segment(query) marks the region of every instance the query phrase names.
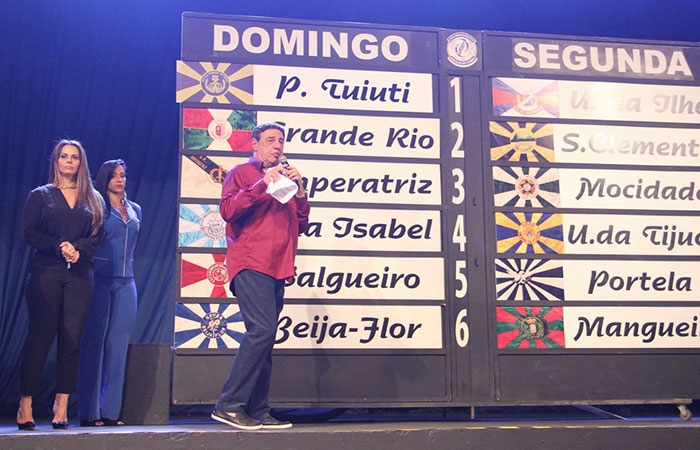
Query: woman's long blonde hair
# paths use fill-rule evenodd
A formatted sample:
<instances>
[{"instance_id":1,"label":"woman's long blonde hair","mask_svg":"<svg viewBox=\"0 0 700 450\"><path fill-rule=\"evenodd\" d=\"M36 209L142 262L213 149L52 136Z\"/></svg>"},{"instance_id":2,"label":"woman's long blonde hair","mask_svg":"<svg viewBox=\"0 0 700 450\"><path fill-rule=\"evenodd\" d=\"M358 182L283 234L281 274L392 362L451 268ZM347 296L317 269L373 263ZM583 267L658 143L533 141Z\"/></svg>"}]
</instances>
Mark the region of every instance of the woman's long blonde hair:
<instances>
[{"instance_id":1,"label":"woman's long blonde hair","mask_svg":"<svg viewBox=\"0 0 700 450\"><path fill-rule=\"evenodd\" d=\"M76 203L86 207L92 214L92 235L96 234L102 224L104 208L104 202L100 194L94 189L90 176L86 154L82 144L76 140L63 139L58 142L54 148L50 159L49 178L48 182L55 187L59 187L60 175L59 177L58 161L62 148L67 145L71 145L75 147L79 150L79 167L76 175L77 189L77 199Z\"/></svg>"}]
</instances>

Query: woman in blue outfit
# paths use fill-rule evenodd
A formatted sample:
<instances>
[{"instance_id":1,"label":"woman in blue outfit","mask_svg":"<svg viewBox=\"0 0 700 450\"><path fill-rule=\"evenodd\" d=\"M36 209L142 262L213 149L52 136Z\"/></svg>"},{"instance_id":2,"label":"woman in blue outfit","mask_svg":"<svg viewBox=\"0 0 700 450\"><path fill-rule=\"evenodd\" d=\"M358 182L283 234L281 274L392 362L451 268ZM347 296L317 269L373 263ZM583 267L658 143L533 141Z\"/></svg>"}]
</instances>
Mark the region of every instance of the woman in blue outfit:
<instances>
[{"instance_id":1,"label":"woman in blue outfit","mask_svg":"<svg viewBox=\"0 0 700 450\"><path fill-rule=\"evenodd\" d=\"M95 285L84 331L78 378L78 415L82 426L124 425L120 419L126 360L129 339L137 310L137 293L134 280L133 257L141 222L141 209L139 205L126 199L126 165L122 159L104 161L98 172L95 183L97 190L102 194L106 205L103 225L105 236L103 247L94 255Z\"/></svg>"}]
</instances>

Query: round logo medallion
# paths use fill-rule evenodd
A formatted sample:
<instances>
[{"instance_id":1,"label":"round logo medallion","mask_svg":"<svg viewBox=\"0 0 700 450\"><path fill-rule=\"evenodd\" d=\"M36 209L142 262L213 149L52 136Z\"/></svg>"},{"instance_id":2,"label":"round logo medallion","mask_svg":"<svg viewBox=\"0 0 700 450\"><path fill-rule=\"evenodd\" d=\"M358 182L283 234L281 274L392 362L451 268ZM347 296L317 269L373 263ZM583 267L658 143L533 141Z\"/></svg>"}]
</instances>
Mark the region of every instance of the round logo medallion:
<instances>
[{"instance_id":1,"label":"round logo medallion","mask_svg":"<svg viewBox=\"0 0 700 450\"><path fill-rule=\"evenodd\" d=\"M205 73L201 80L201 85L204 92L208 94L213 96L217 96L221 95L227 91L229 87L229 82L227 76L223 73L219 71L211 71L206 73Z\"/></svg>"},{"instance_id":2,"label":"round logo medallion","mask_svg":"<svg viewBox=\"0 0 700 450\"><path fill-rule=\"evenodd\" d=\"M540 100L538 96L534 94L516 94L517 101L513 108L515 110L519 113L525 115L533 115L538 113L543 109L540 103Z\"/></svg>"},{"instance_id":3,"label":"round logo medallion","mask_svg":"<svg viewBox=\"0 0 700 450\"><path fill-rule=\"evenodd\" d=\"M536 143L536 139L532 134L524 132L522 130L518 130L513 136L510 140L513 148L517 153L521 154L528 154L532 152Z\"/></svg>"},{"instance_id":4,"label":"round logo medallion","mask_svg":"<svg viewBox=\"0 0 700 450\"><path fill-rule=\"evenodd\" d=\"M217 140L226 140L232 135L233 129L231 125L228 121L215 119L211 122L208 127L208 132L211 138Z\"/></svg>"},{"instance_id":5,"label":"round logo medallion","mask_svg":"<svg viewBox=\"0 0 700 450\"><path fill-rule=\"evenodd\" d=\"M535 223L528 221L520 225L518 229L518 235L521 241L527 244L533 244L539 241L540 236L540 232L539 228Z\"/></svg>"},{"instance_id":6,"label":"round logo medallion","mask_svg":"<svg viewBox=\"0 0 700 450\"><path fill-rule=\"evenodd\" d=\"M546 323L544 321L541 317L534 315L528 315L521 319L518 324L520 335L529 340L538 340L543 338L547 331Z\"/></svg>"},{"instance_id":7,"label":"round logo medallion","mask_svg":"<svg viewBox=\"0 0 700 450\"><path fill-rule=\"evenodd\" d=\"M225 224L218 211L208 211L202 218L200 224L200 229L207 238L214 240L225 239Z\"/></svg>"},{"instance_id":8,"label":"round logo medallion","mask_svg":"<svg viewBox=\"0 0 700 450\"><path fill-rule=\"evenodd\" d=\"M207 277L209 281L213 284L217 286L223 286L229 281L225 264L220 262L216 262L207 269Z\"/></svg>"},{"instance_id":9,"label":"round logo medallion","mask_svg":"<svg viewBox=\"0 0 700 450\"><path fill-rule=\"evenodd\" d=\"M217 339L224 335L227 329L227 322L224 316L217 312L209 312L201 319L200 326L201 331L208 339Z\"/></svg>"},{"instance_id":10,"label":"round logo medallion","mask_svg":"<svg viewBox=\"0 0 700 450\"><path fill-rule=\"evenodd\" d=\"M478 61L477 52L477 41L471 34L464 32L457 32L450 35L447 39L446 47L447 53L447 58L454 66L465 68L473 65Z\"/></svg>"},{"instance_id":11,"label":"round logo medallion","mask_svg":"<svg viewBox=\"0 0 700 450\"><path fill-rule=\"evenodd\" d=\"M535 178L531 176L527 175L522 175L516 182L515 187L520 197L526 200L530 200L536 197L538 193L539 189L539 185Z\"/></svg>"},{"instance_id":12,"label":"round logo medallion","mask_svg":"<svg viewBox=\"0 0 700 450\"><path fill-rule=\"evenodd\" d=\"M530 278L530 274L523 270L519 270L521 271L516 272L514 276L513 281L519 285L525 285L529 284Z\"/></svg>"}]
</instances>

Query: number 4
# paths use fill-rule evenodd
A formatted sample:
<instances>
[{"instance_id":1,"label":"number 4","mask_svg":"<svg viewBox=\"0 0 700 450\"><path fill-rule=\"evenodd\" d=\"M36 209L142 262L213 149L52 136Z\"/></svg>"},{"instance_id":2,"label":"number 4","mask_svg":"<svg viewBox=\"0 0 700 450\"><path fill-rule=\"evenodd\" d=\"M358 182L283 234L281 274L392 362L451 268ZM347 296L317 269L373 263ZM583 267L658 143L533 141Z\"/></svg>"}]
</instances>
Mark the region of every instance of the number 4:
<instances>
[{"instance_id":1,"label":"number 4","mask_svg":"<svg viewBox=\"0 0 700 450\"><path fill-rule=\"evenodd\" d=\"M453 231L452 238L452 244L459 244L459 248L460 252L464 252L466 247L466 236L464 228L464 219L463 214L459 214L456 219L455 224Z\"/></svg>"}]
</instances>

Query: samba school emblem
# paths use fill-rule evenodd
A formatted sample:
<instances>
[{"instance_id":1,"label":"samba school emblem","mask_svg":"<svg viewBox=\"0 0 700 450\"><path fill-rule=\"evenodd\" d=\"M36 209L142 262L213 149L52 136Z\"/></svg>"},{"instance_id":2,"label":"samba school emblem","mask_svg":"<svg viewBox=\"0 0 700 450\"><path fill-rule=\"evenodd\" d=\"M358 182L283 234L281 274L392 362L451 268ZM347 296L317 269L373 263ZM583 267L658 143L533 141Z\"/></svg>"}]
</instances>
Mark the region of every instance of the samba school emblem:
<instances>
[{"instance_id":1,"label":"samba school emblem","mask_svg":"<svg viewBox=\"0 0 700 450\"><path fill-rule=\"evenodd\" d=\"M253 75L254 69L253 65L245 65L225 63L193 62L177 61L176 91L176 99L177 103L188 102L235 104L253 104Z\"/></svg>"},{"instance_id":2,"label":"samba school emblem","mask_svg":"<svg viewBox=\"0 0 700 450\"><path fill-rule=\"evenodd\" d=\"M518 328L522 337L528 340L535 340L542 339L545 335L547 331L546 323L538 316L532 315L528 315L518 321Z\"/></svg>"},{"instance_id":3,"label":"samba school emblem","mask_svg":"<svg viewBox=\"0 0 700 450\"><path fill-rule=\"evenodd\" d=\"M201 86L205 93L214 96L222 95L221 94L228 90L229 84L228 80L225 74L221 72L217 71L212 71L205 73L202 77L201 82Z\"/></svg>"},{"instance_id":4,"label":"samba school emblem","mask_svg":"<svg viewBox=\"0 0 700 450\"><path fill-rule=\"evenodd\" d=\"M201 220L200 229L206 237L212 240L216 240L225 239L225 223L218 211L211 210L205 213Z\"/></svg>"},{"instance_id":5,"label":"samba school emblem","mask_svg":"<svg viewBox=\"0 0 700 450\"><path fill-rule=\"evenodd\" d=\"M563 268L560 261L541 259L496 259L495 275L497 300L502 301L557 301L564 300Z\"/></svg>"},{"instance_id":6,"label":"samba school emblem","mask_svg":"<svg viewBox=\"0 0 700 450\"><path fill-rule=\"evenodd\" d=\"M559 180L558 170L549 168L517 167L502 167L494 166L492 171L494 182L494 206L541 207L560 207Z\"/></svg>"},{"instance_id":7,"label":"samba school emblem","mask_svg":"<svg viewBox=\"0 0 700 450\"><path fill-rule=\"evenodd\" d=\"M246 330L242 316L237 305L233 304L199 303L177 303L174 328L174 348L224 349L238 348Z\"/></svg>"},{"instance_id":8,"label":"samba school emblem","mask_svg":"<svg viewBox=\"0 0 700 450\"><path fill-rule=\"evenodd\" d=\"M213 120L208 127L208 133L211 138L217 140L226 140L233 134L233 129L231 125L228 121L222 120Z\"/></svg>"},{"instance_id":9,"label":"samba school emblem","mask_svg":"<svg viewBox=\"0 0 700 450\"><path fill-rule=\"evenodd\" d=\"M218 339L226 333L227 327L227 322L224 316L218 312L213 311L206 314L201 320L201 331L208 339Z\"/></svg>"},{"instance_id":10,"label":"samba school emblem","mask_svg":"<svg viewBox=\"0 0 700 450\"><path fill-rule=\"evenodd\" d=\"M225 231L225 223L221 217L217 205L205 204L180 204L178 243L180 247L198 247L202 248L207 247L226 248Z\"/></svg>"},{"instance_id":11,"label":"samba school emblem","mask_svg":"<svg viewBox=\"0 0 700 450\"><path fill-rule=\"evenodd\" d=\"M521 213L499 212L495 214L497 237L497 253L564 253L562 221L562 214L536 213Z\"/></svg>"},{"instance_id":12,"label":"samba school emblem","mask_svg":"<svg viewBox=\"0 0 700 450\"><path fill-rule=\"evenodd\" d=\"M227 271L225 264L221 262L216 262L208 268L206 274L207 278L213 285L218 286L224 286L228 282L228 278Z\"/></svg>"},{"instance_id":13,"label":"samba school emblem","mask_svg":"<svg viewBox=\"0 0 700 450\"><path fill-rule=\"evenodd\" d=\"M457 32L450 35L447 39L446 47L447 53L447 58L454 66L465 68L474 65L478 59L478 52L477 41L471 34L464 32Z\"/></svg>"},{"instance_id":14,"label":"samba school emblem","mask_svg":"<svg viewBox=\"0 0 700 450\"><path fill-rule=\"evenodd\" d=\"M503 160L529 162L545 161L554 162L553 137L553 124L509 122L490 122L491 160Z\"/></svg>"},{"instance_id":15,"label":"samba school emblem","mask_svg":"<svg viewBox=\"0 0 700 450\"><path fill-rule=\"evenodd\" d=\"M492 78L492 85L493 107L494 115L515 116L558 117L559 113L559 106L558 85L556 81L546 80L503 78Z\"/></svg>"},{"instance_id":16,"label":"samba school emblem","mask_svg":"<svg viewBox=\"0 0 700 450\"><path fill-rule=\"evenodd\" d=\"M499 307L496 311L497 316L498 348L519 348L524 349L565 348L563 314L562 307Z\"/></svg>"},{"instance_id":17,"label":"samba school emblem","mask_svg":"<svg viewBox=\"0 0 700 450\"><path fill-rule=\"evenodd\" d=\"M539 190L539 184L536 179L528 175L524 175L516 181L515 187L520 197L529 200L536 196Z\"/></svg>"},{"instance_id":18,"label":"samba school emblem","mask_svg":"<svg viewBox=\"0 0 700 450\"><path fill-rule=\"evenodd\" d=\"M540 238L541 233L539 228L537 224L529 221L523 223L519 225L518 230L518 236L522 242L531 245L537 242Z\"/></svg>"},{"instance_id":19,"label":"samba school emblem","mask_svg":"<svg viewBox=\"0 0 700 450\"><path fill-rule=\"evenodd\" d=\"M232 296L227 285L230 280L228 276L225 263L226 257L226 253L181 253L181 284L180 297L223 298Z\"/></svg>"},{"instance_id":20,"label":"samba school emblem","mask_svg":"<svg viewBox=\"0 0 700 450\"><path fill-rule=\"evenodd\" d=\"M223 167L219 165L219 166L210 170L209 173L211 180L218 184L223 184L224 181L228 172L227 170L223 169Z\"/></svg>"}]
</instances>

